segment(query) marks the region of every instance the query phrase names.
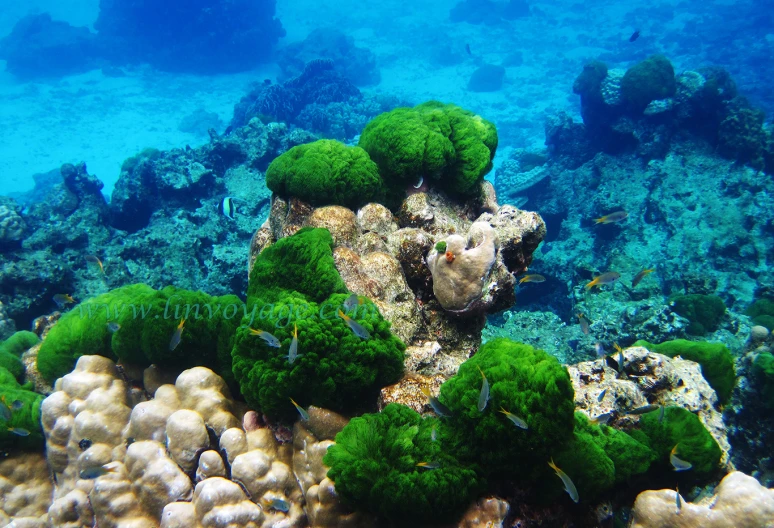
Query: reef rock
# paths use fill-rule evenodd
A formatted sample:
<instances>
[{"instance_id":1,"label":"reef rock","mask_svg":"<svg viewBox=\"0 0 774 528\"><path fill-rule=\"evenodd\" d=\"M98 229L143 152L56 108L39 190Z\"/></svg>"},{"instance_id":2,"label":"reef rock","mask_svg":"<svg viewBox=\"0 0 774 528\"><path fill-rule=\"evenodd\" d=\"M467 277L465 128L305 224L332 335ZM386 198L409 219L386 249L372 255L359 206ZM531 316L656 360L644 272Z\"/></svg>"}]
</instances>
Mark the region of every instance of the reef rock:
<instances>
[{"instance_id":1,"label":"reef rock","mask_svg":"<svg viewBox=\"0 0 774 528\"><path fill-rule=\"evenodd\" d=\"M733 470L728 456L731 450L722 416L715 407L718 400L716 394L702 375L700 365L694 362L653 353L642 347L632 347L623 351L624 367L621 375L607 364L605 359L584 362L568 366L575 393L576 408L592 418L607 413L614 413L611 422L624 428L634 424L639 418L634 415L626 415L627 411L650 404L682 407L698 415L703 424L718 443L723 453L721 463ZM602 400L598 401L599 394L607 388L607 392Z\"/></svg>"},{"instance_id":2,"label":"reef rock","mask_svg":"<svg viewBox=\"0 0 774 528\"><path fill-rule=\"evenodd\" d=\"M354 212L339 206L314 207L295 198L273 197L269 218L253 237L250 250L249 268L264 248L306 226L325 227L333 233L335 265L348 289L373 301L392 326L392 331L407 344L410 354L408 369L430 375L442 372L445 376L453 375L460 363L478 348L487 313L503 310L514 303L515 274L525 271L532 259L532 254L545 235L545 224L539 215L507 205L498 206L492 184L483 181L479 196L461 204L434 190L410 193L399 208L396 216L381 204L371 203ZM452 255L434 249L437 242L445 242Z\"/></svg>"}]
</instances>

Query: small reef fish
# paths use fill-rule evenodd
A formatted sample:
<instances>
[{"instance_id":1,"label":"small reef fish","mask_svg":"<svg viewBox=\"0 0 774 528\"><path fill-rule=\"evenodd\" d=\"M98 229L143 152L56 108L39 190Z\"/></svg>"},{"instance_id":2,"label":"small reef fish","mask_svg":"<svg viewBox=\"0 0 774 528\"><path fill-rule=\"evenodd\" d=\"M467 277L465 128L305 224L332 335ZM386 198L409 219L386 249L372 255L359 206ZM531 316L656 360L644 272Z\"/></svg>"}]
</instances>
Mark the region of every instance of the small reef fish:
<instances>
[{"instance_id":1,"label":"small reef fish","mask_svg":"<svg viewBox=\"0 0 774 528\"><path fill-rule=\"evenodd\" d=\"M293 338L290 345L287 357L289 364L293 364L299 355L303 355L298 353L298 341L297 326L294 322L294 331Z\"/></svg>"},{"instance_id":2,"label":"small reef fish","mask_svg":"<svg viewBox=\"0 0 774 528\"><path fill-rule=\"evenodd\" d=\"M617 342L614 342L613 344L614 348L617 352L622 353L623 350Z\"/></svg>"},{"instance_id":3,"label":"small reef fish","mask_svg":"<svg viewBox=\"0 0 774 528\"><path fill-rule=\"evenodd\" d=\"M339 309L338 314L345 322L356 336L360 337L362 339L370 339L370 333L361 325L345 314Z\"/></svg>"},{"instance_id":4,"label":"small reef fish","mask_svg":"<svg viewBox=\"0 0 774 528\"><path fill-rule=\"evenodd\" d=\"M589 323L582 313L578 313L577 315L581 329L581 330L584 335L588 335L589 333Z\"/></svg>"},{"instance_id":5,"label":"small reef fish","mask_svg":"<svg viewBox=\"0 0 774 528\"><path fill-rule=\"evenodd\" d=\"M596 277L590 282L586 284L585 289L589 290L595 287L599 287L603 285L607 285L612 284L619 279L621 275L619 273L612 271L606 272Z\"/></svg>"},{"instance_id":6,"label":"small reef fish","mask_svg":"<svg viewBox=\"0 0 774 528\"><path fill-rule=\"evenodd\" d=\"M0 420L6 421L7 422L11 420L12 416L11 409L3 402L4 403L0 403Z\"/></svg>"},{"instance_id":7,"label":"small reef fish","mask_svg":"<svg viewBox=\"0 0 774 528\"><path fill-rule=\"evenodd\" d=\"M602 390L597 397L597 401L599 402L603 401L604 398L606 394L607 388L606 388Z\"/></svg>"},{"instance_id":8,"label":"small reef fish","mask_svg":"<svg viewBox=\"0 0 774 528\"><path fill-rule=\"evenodd\" d=\"M273 509L285 513L289 511L290 507L290 503L284 499L278 498L274 498L272 499L262 499L262 504L265 509Z\"/></svg>"},{"instance_id":9,"label":"small reef fish","mask_svg":"<svg viewBox=\"0 0 774 528\"><path fill-rule=\"evenodd\" d=\"M358 298L357 294L353 293L344 301L343 306L345 312L349 312L359 305L364 303Z\"/></svg>"},{"instance_id":10,"label":"small reef fish","mask_svg":"<svg viewBox=\"0 0 774 528\"><path fill-rule=\"evenodd\" d=\"M630 287L635 288L641 281L641 280L649 274L655 271L655 268L651 268L649 269L644 269L635 275L635 276L632 281L632 286Z\"/></svg>"},{"instance_id":11,"label":"small reef fish","mask_svg":"<svg viewBox=\"0 0 774 528\"><path fill-rule=\"evenodd\" d=\"M307 411L298 404L291 398L290 399L290 400L297 410L304 421L308 421L309 419L309 415Z\"/></svg>"},{"instance_id":12,"label":"small reef fish","mask_svg":"<svg viewBox=\"0 0 774 528\"><path fill-rule=\"evenodd\" d=\"M180 322L176 329L173 333L170 342L169 346L169 350L172 351L178 346L181 341L183 331L184 327L185 319L183 318Z\"/></svg>"},{"instance_id":13,"label":"small reef fish","mask_svg":"<svg viewBox=\"0 0 774 528\"><path fill-rule=\"evenodd\" d=\"M437 442L437 429L434 425L431 430L431 441L435 442L436 440Z\"/></svg>"},{"instance_id":14,"label":"small reef fish","mask_svg":"<svg viewBox=\"0 0 774 528\"><path fill-rule=\"evenodd\" d=\"M450 417L452 414L451 410L439 401L436 397L432 396L428 388L426 387L422 387L422 392L428 397L428 401L434 412L440 417Z\"/></svg>"},{"instance_id":15,"label":"small reef fish","mask_svg":"<svg viewBox=\"0 0 774 528\"><path fill-rule=\"evenodd\" d=\"M649 405L642 406L634 409L627 412L627 414L632 415L640 415L648 413L656 410L660 407L658 405L648 404Z\"/></svg>"},{"instance_id":16,"label":"small reef fish","mask_svg":"<svg viewBox=\"0 0 774 528\"><path fill-rule=\"evenodd\" d=\"M575 503L579 503L579 498L577 490L575 486L569 476L556 466L552 459L548 464L555 472L557 476L561 479L564 485L566 491L570 497Z\"/></svg>"},{"instance_id":17,"label":"small reef fish","mask_svg":"<svg viewBox=\"0 0 774 528\"><path fill-rule=\"evenodd\" d=\"M236 212L236 207L234 201L232 197L227 196L219 203L219 212L228 218L234 220Z\"/></svg>"},{"instance_id":18,"label":"small reef fish","mask_svg":"<svg viewBox=\"0 0 774 528\"><path fill-rule=\"evenodd\" d=\"M30 435L30 431L26 429L22 428L15 427L11 427L7 429L9 432L18 436L25 437Z\"/></svg>"},{"instance_id":19,"label":"small reef fish","mask_svg":"<svg viewBox=\"0 0 774 528\"><path fill-rule=\"evenodd\" d=\"M108 473L115 472L117 469L117 465L111 463L100 466L96 466L88 468L81 470L79 474L79 478L87 480L95 479Z\"/></svg>"},{"instance_id":20,"label":"small reef fish","mask_svg":"<svg viewBox=\"0 0 774 528\"><path fill-rule=\"evenodd\" d=\"M640 34L640 30L635 30L631 36L629 38L629 42L633 42L637 40L639 38Z\"/></svg>"},{"instance_id":21,"label":"small reef fish","mask_svg":"<svg viewBox=\"0 0 774 528\"><path fill-rule=\"evenodd\" d=\"M437 462L420 462L416 464L416 466L424 469L431 470L438 469L441 465Z\"/></svg>"},{"instance_id":22,"label":"small reef fish","mask_svg":"<svg viewBox=\"0 0 774 528\"><path fill-rule=\"evenodd\" d=\"M618 211L599 218L595 219L595 224L605 224L616 223L620 222L624 220L628 217L628 213L624 211Z\"/></svg>"},{"instance_id":23,"label":"small reef fish","mask_svg":"<svg viewBox=\"0 0 774 528\"><path fill-rule=\"evenodd\" d=\"M412 186L416 189L420 189L424 183L424 179L421 175L417 183Z\"/></svg>"},{"instance_id":24,"label":"small reef fish","mask_svg":"<svg viewBox=\"0 0 774 528\"><path fill-rule=\"evenodd\" d=\"M479 412L483 412L487 405L489 397L489 383L485 375L479 366L479 370L482 376L483 381L479 397L477 408Z\"/></svg>"},{"instance_id":25,"label":"small reef fish","mask_svg":"<svg viewBox=\"0 0 774 528\"><path fill-rule=\"evenodd\" d=\"M612 417L613 413L612 412L609 412L598 415L590 420L591 424L601 425L605 425L609 422Z\"/></svg>"},{"instance_id":26,"label":"small reef fish","mask_svg":"<svg viewBox=\"0 0 774 528\"><path fill-rule=\"evenodd\" d=\"M676 510L675 514L680 514L681 512L682 503L681 498L679 492L679 486L676 486L676 490L675 491L676 495L675 498Z\"/></svg>"},{"instance_id":27,"label":"small reef fish","mask_svg":"<svg viewBox=\"0 0 774 528\"><path fill-rule=\"evenodd\" d=\"M511 422L519 428L526 430L528 429L528 425L526 421L512 413L508 411L503 408L501 408L499 412L503 413Z\"/></svg>"},{"instance_id":28,"label":"small reef fish","mask_svg":"<svg viewBox=\"0 0 774 528\"><path fill-rule=\"evenodd\" d=\"M659 411L659 420L658 418L659 423L663 422L664 417L665 413L665 406L663 405L661 405Z\"/></svg>"},{"instance_id":29,"label":"small reef fish","mask_svg":"<svg viewBox=\"0 0 774 528\"><path fill-rule=\"evenodd\" d=\"M261 339L269 346L275 348L280 348L281 344L279 340L272 334L266 331L258 329L259 330L253 329L248 327L249 332L253 335L257 336Z\"/></svg>"},{"instance_id":30,"label":"small reef fish","mask_svg":"<svg viewBox=\"0 0 774 528\"><path fill-rule=\"evenodd\" d=\"M679 444L676 444L670 453L670 461L675 471L684 471L692 469L692 464L684 460L680 459L677 455L677 449Z\"/></svg>"},{"instance_id":31,"label":"small reef fish","mask_svg":"<svg viewBox=\"0 0 774 528\"><path fill-rule=\"evenodd\" d=\"M104 275L104 268L103 264L99 258L95 256L91 255L86 255L85 258L86 262L90 264L95 265L99 268L101 273Z\"/></svg>"},{"instance_id":32,"label":"small reef fish","mask_svg":"<svg viewBox=\"0 0 774 528\"><path fill-rule=\"evenodd\" d=\"M605 351L603 346L600 342L596 342L595 345L595 351L596 355L600 358L605 356Z\"/></svg>"},{"instance_id":33,"label":"small reef fish","mask_svg":"<svg viewBox=\"0 0 774 528\"><path fill-rule=\"evenodd\" d=\"M519 284L526 283L542 283L547 279L543 275L537 274L528 274L523 277L519 280Z\"/></svg>"},{"instance_id":34,"label":"small reef fish","mask_svg":"<svg viewBox=\"0 0 774 528\"><path fill-rule=\"evenodd\" d=\"M66 305L74 303L76 301L70 295L66 294L57 294L53 296L53 300L57 305L60 309L65 307Z\"/></svg>"},{"instance_id":35,"label":"small reef fish","mask_svg":"<svg viewBox=\"0 0 774 528\"><path fill-rule=\"evenodd\" d=\"M120 330L121 326L119 323L115 322L110 322L106 324L106 326L109 332L114 333Z\"/></svg>"}]
</instances>

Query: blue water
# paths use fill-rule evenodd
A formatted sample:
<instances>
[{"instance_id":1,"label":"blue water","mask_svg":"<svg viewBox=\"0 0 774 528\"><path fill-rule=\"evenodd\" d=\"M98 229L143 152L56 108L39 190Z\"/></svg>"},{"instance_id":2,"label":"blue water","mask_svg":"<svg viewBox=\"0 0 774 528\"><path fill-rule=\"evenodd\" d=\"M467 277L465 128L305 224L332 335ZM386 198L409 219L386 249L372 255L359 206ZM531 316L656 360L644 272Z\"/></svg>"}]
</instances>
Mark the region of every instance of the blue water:
<instances>
[{"instance_id":1,"label":"blue water","mask_svg":"<svg viewBox=\"0 0 774 528\"><path fill-rule=\"evenodd\" d=\"M263 181L270 161L291 147L325 137L355 146L368 121L384 112L433 100L457 105L495 124L499 142L486 178L496 189L499 201L540 214L548 230L529 261L513 274L541 274L545 279L516 286L516 302L505 310L489 311L482 341L505 336L543 349L567 365L594 359L595 348L680 338L723 343L732 354L740 380L732 400L711 404L726 422L733 464L769 487L774 481L774 466L762 445L774 440L772 366L761 367L774 346L771 336L753 339L753 328L774 326L774 182L774 92L774 9L770 1L556 1L446 0L410 1L164 0L148 3L125 0L6 2L0 13L0 340L33 327L35 319L59 310L54 295L72 294L76 302L140 281L158 289L168 285L246 299L248 283L245 267L253 234L269 216L272 194ZM678 85L640 105L612 103L603 97L605 82L657 54L666 58L673 69L664 83ZM578 88L579 76L593 60L607 65L594 88ZM603 495L596 504L613 499L623 523L641 486L626 498ZM616 272L621 280L597 290L583 287L606 270ZM412 295L423 303L434 302L431 290L407 277ZM684 97L688 80L700 78L713 92ZM692 483L691 495L711 494L716 476ZM616 211L627 212L624 222L593 221ZM583 526L590 511L568 510L568 517ZM580 328L578 312L591 321L591 333ZM491 491L516 504L518 500L494 486ZM631 280L645 269L653 269L637 286ZM708 306L718 298L722 308L715 317ZM515 526L518 514L513 509L504 525ZM234 212L224 211L224 198L233 198ZM95 276L94 255L105 269ZM432 232L434 242L451 233ZM431 338L417 334L410 345Z\"/></svg>"}]
</instances>

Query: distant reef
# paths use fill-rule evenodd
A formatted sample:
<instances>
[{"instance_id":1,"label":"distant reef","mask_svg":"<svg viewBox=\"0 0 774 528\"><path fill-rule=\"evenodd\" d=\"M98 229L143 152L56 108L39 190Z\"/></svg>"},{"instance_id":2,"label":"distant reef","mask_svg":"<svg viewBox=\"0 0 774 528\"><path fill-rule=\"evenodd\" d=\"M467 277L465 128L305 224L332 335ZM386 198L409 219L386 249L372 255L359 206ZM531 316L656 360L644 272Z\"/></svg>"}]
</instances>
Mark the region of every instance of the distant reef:
<instances>
[{"instance_id":1,"label":"distant reef","mask_svg":"<svg viewBox=\"0 0 774 528\"><path fill-rule=\"evenodd\" d=\"M7 70L22 79L57 77L101 67L107 70L127 65L145 63L166 71L198 73L218 73L248 70L263 62L268 62L279 39L285 35L282 25L275 16L275 0L236 0L192 3L181 0L164 1L162 10L153 2L134 2L130 0L101 0L94 33L87 27L75 27L65 22L52 20L48 13L30 15L20 20L9 35L0 41L0 58L7 60Z\"/></svg>"}]
</instances>

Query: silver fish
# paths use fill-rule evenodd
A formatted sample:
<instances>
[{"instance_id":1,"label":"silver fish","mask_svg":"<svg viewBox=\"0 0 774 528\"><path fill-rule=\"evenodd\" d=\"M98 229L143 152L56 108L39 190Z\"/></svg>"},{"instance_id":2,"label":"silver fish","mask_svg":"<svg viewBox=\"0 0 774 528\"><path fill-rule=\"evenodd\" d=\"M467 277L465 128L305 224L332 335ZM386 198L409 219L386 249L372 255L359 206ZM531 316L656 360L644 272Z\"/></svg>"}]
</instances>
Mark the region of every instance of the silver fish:
<instances>
[{"instance_id":1,"label":"silver fish","mask_svg":"<svg viewBox=\"0 0 774 528\"><path fill-rule=\"evenodd\" d=\"M659 423L663 422L664 417L665 413L665 406L663 405L660 406L659 415Z\"/></svg>"},{"instance_id":2,"label":"silver fish","mask_svg":"<svg viewBox=\"0 0 774 528\"><path fill-rule=\"evenodd\" d=\"M612 412L609 412L598 415L592 419L591 420L592 423L599 425L606 425L612 417L613 413Z\"/></svg>"},{"instance_id":3,"label":"silver fish","mask_svg":"<svg viewBox=\"0 0 774 528\"><path fill-rule=\"evenodd\" d=\"M680 459L677 455L677 451L678 443L672 450L670 454L670 461L675 471L684 471L692 469L692 464L684 460Z\"/></svg>"},{"instance_id":4,"label":"silver fish","mask_svg":"<svg viewBox=\"0 0 774 528\"><path fill-rule=\"evenodd\" d=\"M595 350L597 357L601 357L600 358L605 356L605 351L603 346L600 342L596 342L595 345Z\"/></svg>"},{"instance_id":5,"label":"silver fish","mask_svg":"<svg viewBox=\"0 0 774 528\"><path fill-rule=\"evenodd\" d=\"M501 407L500 412L502 413L515 425L520 428L526 430L528 429L528 425L526 421L512 413L502 408Z\"/></svg>"},{"instance_id":6,"label":"silver fish","mask_svg":"<svg viewBox=\"0 0 774 528\"><path fill-rule=\"evenodd\" d=\"M345 322L356 336L360 337L362 339L370 339L370 333L361 325L345 314L340 310L339 310L338 314Z\"/></svg>"},{"instance_id":7,"label":"silver fish","mask_svg":"<svg viewBox=\"0 0 774 528\"><path fill-rule=\"evenodd\" d=\"M266 331L262 330L256 330L248 327L249 332L263 340L267 345L273 348L280 348L281 344L279 340L272 334Z\"/></svg>"},{"instance_id":8,"label":"silver fish","mask_svg":"<svg viewBox=\"0 0 774 528\"><path fill-rule=\"evenodd\" d=\"M435 442L437 439L437 430L435 426L433 426L431 430L431 441Z\"/></svg>"},{"instance_id":9,"label":"silver fish","mask_svg":"<svg viewBox=\"0 0 774 528\"><path fill-rule=\"evenodd\" d=\"M289 511L290 507L290 503L280 498L275 498L271 499L264 499L262 502L266 509L273 509L285 513Z\"/></svg>"},{"instance_id":10,"label":"silver fish","mask_svg":"<svg viewBox=\"0 0 774 528\"><path fill-rule=\"evenodd\" d=\"M357 294L353 293L343 302L344 311L348 313L352 311L356 307L360 304L359 298L358 298Z\"/></svg>"},{"instance_id":11,"label":"silver fish","mask_svg":"<svg viewBox=\"0 0 774 528\"><path fill-rule=\"evenodd\" d=\"M290 345L289 350L287 357L289 364L292 365L300 354L298 354L298 344L297 327L294 323L294 333L293 338Z\"/></svg>"},{"instance_id":12,"label":"silver fish","mask_svg":"<svg viewBox=\"0 0 774 528\"><path fill-rule=\"evenodd\" d=\"M487 405L489 397L489 383L483 371L482 371L479 366L479 370L482 376L483 381L480 393L477 407L479 412L483 412Z\"/></svg>"},{"instance_id":13,"label":"silver fish","mask_svg":"<svg viewBox=\"0 0 774 528\"><path fill-rule=\"evenodd\" d=\"M429 390L424 386L421 391L428 397L428 401L434 412L440 417L448 417L452 416L451 410L442 403L436 397L432 396Z\"/></svg>"},{"instance_id":14,"label":"silver fish","mask_svg":"<svg viewBox=\"0 0 774 528\"><path fill-rule=\"evenodd\" d=\"M290 399L290 400L297 410L304 421L308 421L309 420L309 416L308 412L304 409L291 398Z\"/></svg>"},{"instance_id":15,"label":"silver fish","mask_svg":"<svg viewBox=\"0 0 774 528\"><path fill-rule=\"evenodd\" d=\"M552 459L550 463L549 461L549 466L554 470L556 474L562 481L565 487L565 490L573 501L578 504L579 500L579 496L576 488L569 476L560 469L554 464Z\"/></svg>"},{"instance_id":16,"label":"silver fish","mask_svg":"<svg viewBox=\"0 0 774 528\"><path fill-rule=\"evenodd\" d=\"M116 467L107 464L100 466L96 466L83 469L79 472L79 478L87 480L95 479L108 473L115 471Z\"/></svg>"},{"instance_id":17,"label":"silver fish","mask_svg":"<svg viewBox=\"0 0 774 528\"><path fill-rule=\"evenodd\" d=\"M181 341L183 331L184 327L185 319L181 319L180 323L176 329L173 333L171 339L170 338L169 350L172 351L178 346Z\"/></svg>"},{"instance_id":18,"label":"silver fish","mask_svg":"<svg viewBox=\"0 0 774 528\"><path fill-rule=\"evenodd\" d=\"M11 420L12 416L11 410L4 402L0 402L0 418L4 421L8 422Z\"/></svg>"},{"instance_id":19,"label":"silver fish","mask_svg":"<svg viewBox=\"0 0 774 528\"><path fill-rule=\"evenodd\" d=\"M603 401L604 398L606 394L607 388L606 388L602 390L597 397L597 401L599 402Z\"/></svg>"},{"instance_id":20,"label":"silver fish","mask_svg":"<svg viewBox=\"0 0 774 528\"><path fill-rule=\"evenodd\" d=\"M680 514L681 512L682 501L679 492L679 487L676 487L676 494L675 498L676 508L676 514Z\"/></svg>"},{"instance_id":21,"label":"silver fish","mask_svg":"<svg viewBox=\"0 0 774 528\"><path fill-rule=\"evenodd\" d=\"M648 413L656 410L660 407L658 405L648 404L649 405L642 406L627 412L627 414L632 415L640 415Z\"/></svg>"}]
</instances>

